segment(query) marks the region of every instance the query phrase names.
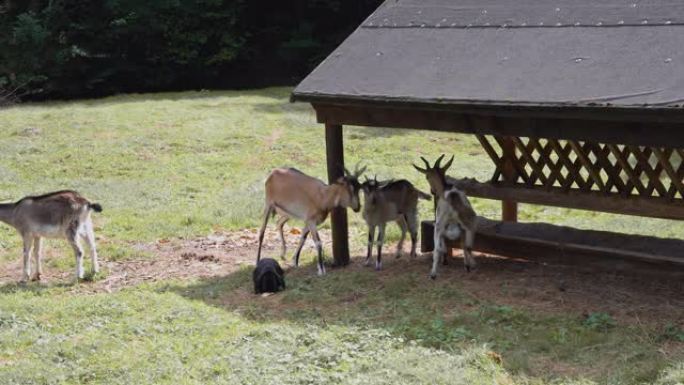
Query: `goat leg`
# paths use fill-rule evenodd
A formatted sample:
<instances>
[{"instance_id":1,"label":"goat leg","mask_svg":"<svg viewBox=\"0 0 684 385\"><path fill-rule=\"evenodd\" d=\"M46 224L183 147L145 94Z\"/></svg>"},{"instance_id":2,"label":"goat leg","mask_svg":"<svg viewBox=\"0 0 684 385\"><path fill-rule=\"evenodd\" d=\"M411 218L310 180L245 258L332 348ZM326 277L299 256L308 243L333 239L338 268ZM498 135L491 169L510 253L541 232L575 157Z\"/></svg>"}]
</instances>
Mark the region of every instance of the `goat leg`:
<instances>
[{"instance_id":1,"label":"goat leg","mask_svg":"<svg viewBox=\"0 0 684 385\"><path fill-rule=\"evenodd\" d=\"M364 265L369 267L372 256L372 248L374 243L375 235L375 226L369 226L368 242L367 249L367 256Z\"/></svg>"},{"instance_id":2,"label":"goat leg","mask_svg":"<svg viewBox=\"0 0 684 385\"><path fill-rule=\"evenodd\" d=\"M29 236L23 236L23 273L21 282L28 282L30 279L31 267L30 254L33 242L33 238Z\"/></svg>"},{"instance_id":3,"label":"goat leg","mask_svg":"<svg viewBox=\"0 0 684 385\"><path fill-rule=\"evenodd\" d=\"M377 257L375 269L377 270L381 270L382 268L382 247L384 242L385 236L385 229L386 225L387 224L383 223L379 225L379 231L377 241Z\"/></svg>"},{"instance_id":4,"label":"goat leg","mask_svg":"<svg viewBox=\"0 0 684 385\"><path fill-rule=\"evenodd\" d=\"M397 259L401 257L401 253L403 249L403 243L404 243L407 230L407 223L405 215L403 215L396 221L400 228L401 232L401 236L399 242L397 246L396 254L395 256Z\"/></svg>"},{"instance_id":5,"label":"goat leg","mask_svg":"<svg viewBox=\"0 0 684 385\"><path fill-rule=\"evenodd\" d=\"M83 263L83 250L78 237L75 230L69 230L68 233L68 240L73 249L75 255L76 261L76 279L77 281L84 278Z\"/></svg>"},{"instance_id":6,"label":"goat leg","mask_svg":"<svg viewBox=\"0 0 684 385\"><path fill-rule=\"evenodd\" d=\"M467 272L474 270L476 266L476 262L472 253L472 249L474 241L475 231L470 229L466 229L463 237L462 238L462 246L464 254L464 258L465 268Z\"/></svg>"},{"instance_id":7,"label":"goat leg","mask_svg":"<svg viewBox=\"0 0 684 385\"><path fill-rule=\"evenodd\" d=\"M42 243L40 237L35 237L33 243L33 252L35 260L35 272L31 280L36 281L40 281L42 273Z\"/></svg>"},{"instance_id":8,"label":"goat leg","mask_svg":"<svg viewBox=\"0 0 684 385\"><path fill-rule=\"evenodd\" d=\"M285 216L281 216L283 217L280 217L277 223L277 227L279 234L281 242L281 254L280 258L281 260L285 260L286 252L287 248L286 246L286 242L284 236L284 231L283 233L285 223L289 220L289 218Z\"/></svg>"},{"instance_id":9,"label":"goat leg","mask_svg":"<svg viewBox=\"0 0 684 385\"><path fill-rule=\"evenodd\" d=\"M432 269L430 273L430 278L436 279L437 271L438 264L440 259L445 253L447 249L446 248L445 240L442 234L444 230L442 225L438 223L435 224L434 239L433 262Z\"/></svg>"},{"instance_id":10,"label":"goat leg","mask_svg":"<svg viewBox=\"0 0 684 385\"><path fill-rule=\"evenodd\" d=\"M260 258L263 240L266 227L270 216L273 212L274 210L273 206L269 205L267 205L264 211L264 216L262 226L259 233L258 247L257 258L257 264L260 260Z\"/></svg>"},{"instance_id":11,"label":"goat leg","mask_svg":"<svg viewBox=\"0 0 684 385\"><path fill-rule=\"evenodd\" d=\"M299 259L301 251L309 233L309 231L308 227L304 227L306 228L303 228L299 243L293 259L294 259L294 263L295 267L298 267Z\"/></svg>"},{"instance_id":12,"label":"goat leg","mask_svg":"<svg viewBox=\"0 0 684 385\"><path fill-rule=\"evenodd\" d=\"M97 250L96 246L95 239L92 222L89 221L85 229L85 233L83 237L87 244L90 252L91 264L92 273L96 275L99 271L99 266Z\"/></svg>"},{"instance_id":13,"label":"goat leg","mask_svg":"<svg viewBox=\"0 0 684 385\"><path fill-rule=\"evenodd\" d=\"M416 256L417 240L417 228L418 230L417 217L415 213L412 217L406 217L408 218L412 218L408 221L407 222L411 239L411 258L415 258Z\"/></svg>"},{"instance_id":14,"label":"goat leg","mask_svg":"<svg viewBox=\"0 0 684 385\"><path fill-rule=\"evenodd\" d=\"M317 275L321 276L325 275L325 268L323 262L322 243L319 236L315 223L309 225L309 229L311 233L317 249L318 257L318 270Z\"/></svg>"}]
</instances>

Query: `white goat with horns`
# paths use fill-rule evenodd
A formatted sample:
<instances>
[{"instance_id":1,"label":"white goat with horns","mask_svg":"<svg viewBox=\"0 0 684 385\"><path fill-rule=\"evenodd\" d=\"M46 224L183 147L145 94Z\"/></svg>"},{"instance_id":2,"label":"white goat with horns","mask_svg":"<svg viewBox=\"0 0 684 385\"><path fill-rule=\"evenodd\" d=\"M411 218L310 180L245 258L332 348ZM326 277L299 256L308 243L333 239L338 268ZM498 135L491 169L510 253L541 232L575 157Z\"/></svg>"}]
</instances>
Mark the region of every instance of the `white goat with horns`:
<instances>
[{"instance_id":1,"label":"white goat with horns","mask_svg":"<svg viewBox=\"0 0 684 385\"><path fill-rule=\"evenodd\" d=\"M433 194L437 200L436 215L434 227L434 240L433 265L430 274L431 279L436 279L438 261L441 257L446 265L446 240L455 240L461 238L464 255L464 266L468 272L477 265L472 254L472 249L478 222L477 216L464 192L446 183L446 171L451 165L453 161L453 156L444 166L440 166L444 153L436 161L432 167L425 158L421 157L426 167L422 169L414 164L414 168L425 175ZM465 232L464 237L461 232Z\"/></svg>"},{"instance_id":2,"label":"white goat with horns","mask_svg":"<svg viewBox=\"0 0 684 385\"><path fill-rule=\"evenodd\" d=\"M91 216L91 211L101 212L102 208L100 204L90 202L75 191L63 190L39 196L31 196L25 197L15 203L0 204L0 220L17 229L23 239L23 272L22 281L35 280L40 280L42 272L41 260L42 256L41 243L43 238L65 238L73 248L76 258L76 278L81 280L84 276L83 267L83 251L80 241L81 237L89 245L93 274L98 273L99 267ZM37 267L35 273L31 278L30 256L32 249Z\"/></svg>"},{"instance_id":3,"label":"white goat with horns","mask_svg":"<svg viewBox=\"0 0 684 385\"><path fill-rule=\"evenodd\" d=\"M320 180L307 175L294 168L279 168L272 171L267 178L265 185L266 198L263 222L259 235L259 244L257 256L257 263L260 259L264 234L269 218L277 213L279 217L277 226L282 244L281 260L285 258L286 245L282 228L289 219L294 218L304 221L299 244L294 256L295 267L298 266L300 252L309 233L311 234L316 246L318 254L318 275L325 275L322 252L322 244L316 227L325 220L332 209L338 207L345 208L349 207L356 212L360 211L359 193L360 185L358 181L359 176L365 171L366 167L361 169L356 168L352 174L344 167L344 176L329 185Z\"/></svg>"}]
</instances>

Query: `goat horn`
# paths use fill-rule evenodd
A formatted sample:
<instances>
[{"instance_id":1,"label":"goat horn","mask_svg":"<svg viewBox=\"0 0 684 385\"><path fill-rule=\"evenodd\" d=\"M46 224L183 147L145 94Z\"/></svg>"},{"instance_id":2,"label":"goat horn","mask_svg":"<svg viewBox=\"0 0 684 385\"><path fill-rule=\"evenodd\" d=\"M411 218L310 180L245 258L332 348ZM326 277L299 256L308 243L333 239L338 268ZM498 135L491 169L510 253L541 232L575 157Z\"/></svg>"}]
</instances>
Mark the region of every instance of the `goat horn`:
<instances>
[{"instance_id":1,"label":"goat horn","mask_svg":"<svg viewBox=\"0 0 684 385\"><path fill-rule=\"evenodd\" d=\"M415 168L415 169L421 173L425 174L427 171L428 170L422 169L421 168L414 164L411 165Z\"/></svg>"},{"instance_id":2,"label":"goat horn","mask_svg":"<svg viewBox=\"0 0 684 385\"><path fill-rule=\"evenodd\" d=\"M342 170L343 168L344 176L348 177L352 175L347 168L342 165L341 166Z\"/></svg>"},{"instance_id":3,"label":"goat horn","mask_svg":"<svg viewBox=\"0 0 684 385\"><path fill-rule=\"evenodd\" d=\"M354 176L358 178L359 177L366 171L367 167L368 166L365 166L360 169L355 170Z\"/></svg>"},{"instance_id":4,"label":"goat horn","mask_svg":"<svg viewBox=\"0 0 684 385\"><path fill-rule=\"evenodd\" d=\"M444 174L451 165L454 159L454 155L452 155L452 156L449 160L441 169Z\"/></svg>"},{"instance_id":5,"label":"goat horn","mask_svg":"<svg viewBox=\"0 0 684 385\"><path fill-rule=\"evenodd\" d=\"M441 162L445 155L446 154L441 154L437 159L435 162L434 168L439 169L441 168L440 165Z\"/></svg>"},{"instance_id":6,"label":"goat horn","mask_svg":"<svg viewBox=\"0 0 684 385\"><path fill-rule=\"evenodd\" d=\"M421 160L425 163L426 167L426 171L432 168L430 165L430 164L425 158L421 156Z\"/></svg>"}]
</instances>

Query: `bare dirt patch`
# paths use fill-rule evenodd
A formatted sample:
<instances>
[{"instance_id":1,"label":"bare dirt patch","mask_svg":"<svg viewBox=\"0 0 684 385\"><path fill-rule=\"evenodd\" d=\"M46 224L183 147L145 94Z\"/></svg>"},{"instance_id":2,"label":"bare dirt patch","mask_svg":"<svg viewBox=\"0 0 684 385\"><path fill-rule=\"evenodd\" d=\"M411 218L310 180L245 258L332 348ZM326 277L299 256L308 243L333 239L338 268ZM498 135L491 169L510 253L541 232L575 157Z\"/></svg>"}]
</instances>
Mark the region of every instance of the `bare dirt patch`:
<instances>
[{"instance_id":1,"label":"bare dirt patch","mask_svg":"<svg viewBox=\"0 0 684 385\"><path fill-rule=\"evenodd\" d=\"M240 231L215 233L206 237L191 239L162 239L150 244L138 244L136 248L152 256L144 259L120 261L106 261L106 255L100 255L100 264L107 273L104 278L91 282L84 282L73 287L74 292L110 292L145 282L152 282L169 279L194 279L224 276L234 272L244 265L253 265L256 257L258 234L257 229L246 229ZM74 271L61 271L47 267L44 260L42 282L30 284L51 285L62 285L72 283L74 279ZM16 283L20 279L22 270L21 260L17 259L0 267L0 285ZM267 257L280 258L281 244L277 231L266 231L262 256ZM287 259L290 259L297 245L300 233L297 228L286 228ZM325 248L330 250L330 237L328 232L319 231ZM308 242L304 249L314 247Z\"/></svg>"},{"instance_id":2,"label":"bare dirt patch","mask_svg":"<svg viewBox=\"0 0 684 385\"><path fill-rule=\"evenodd\" d=\"M463 286L464 292L476 299L551 314L590 314L594 312L608 313L618 321L634 324L672 324L684 328L684 283L679 280L657 279L650 275L641 275L637 272L615 272L587 267L540 264L489 256L478 255L478 269L470 274L464 271L459 251L447 266L440 266L438 279L434 281L427 279L431 261L430 254L412 259L405 254L400 260L393 257L393 246L388 245L384 259L384 269L376 274L379 280L389 282L398 274L411 271L425 276L425 285L439 285L441 281L459 281ZM153 257L144 259L115 262L102 261L108 274L102 279L73 286L73 290L86 293L115 291L128 286L169 279L197 279L226 276L245 266L254 265L258 235L256 228L241 231L216 233L205 237L193 239L163 239L151 244L142 244L137 246ZM0 267L0 284L15 283L21 275L21 266L18 260ZM42 285L73 283L73 272L57 271L47 268ZM264 242L264 256L279 258L281 247L277 232L267 231ZM291 258L299 239L299 231L294 228L287 228L287 262L281 262L287 269L291 264ZM331 270L331 274L342 274L349 269L372 269L363 265L363 250L355 250L355 257L348 268ZM321 235L329 262L330 236L328 232L322 231ZM305 247L313 250L310 240Z\"/></svg>"}]
</instances>

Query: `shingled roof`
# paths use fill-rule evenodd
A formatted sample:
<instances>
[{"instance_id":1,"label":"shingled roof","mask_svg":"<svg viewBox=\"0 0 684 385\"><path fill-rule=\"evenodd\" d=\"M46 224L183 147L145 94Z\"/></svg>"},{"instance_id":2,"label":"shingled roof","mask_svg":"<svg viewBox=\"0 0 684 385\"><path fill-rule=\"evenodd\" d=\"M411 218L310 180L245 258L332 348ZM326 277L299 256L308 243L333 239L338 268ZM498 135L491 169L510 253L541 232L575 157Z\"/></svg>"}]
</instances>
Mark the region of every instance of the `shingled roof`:
<instances>
[{"instance_id":1,"label":"shingled roof","mask_svg":"<svg viewBox=\"0 0 684 385\"><path fill-rule=\"evenodd\" d=\"M387 0L292 92L293 101L350 103L369 102L440 105L449 108L461 106L524 106L529 108L590 107L664 110L684 112L684 2L677 0Z\"/></svg>"}]
</instances>

